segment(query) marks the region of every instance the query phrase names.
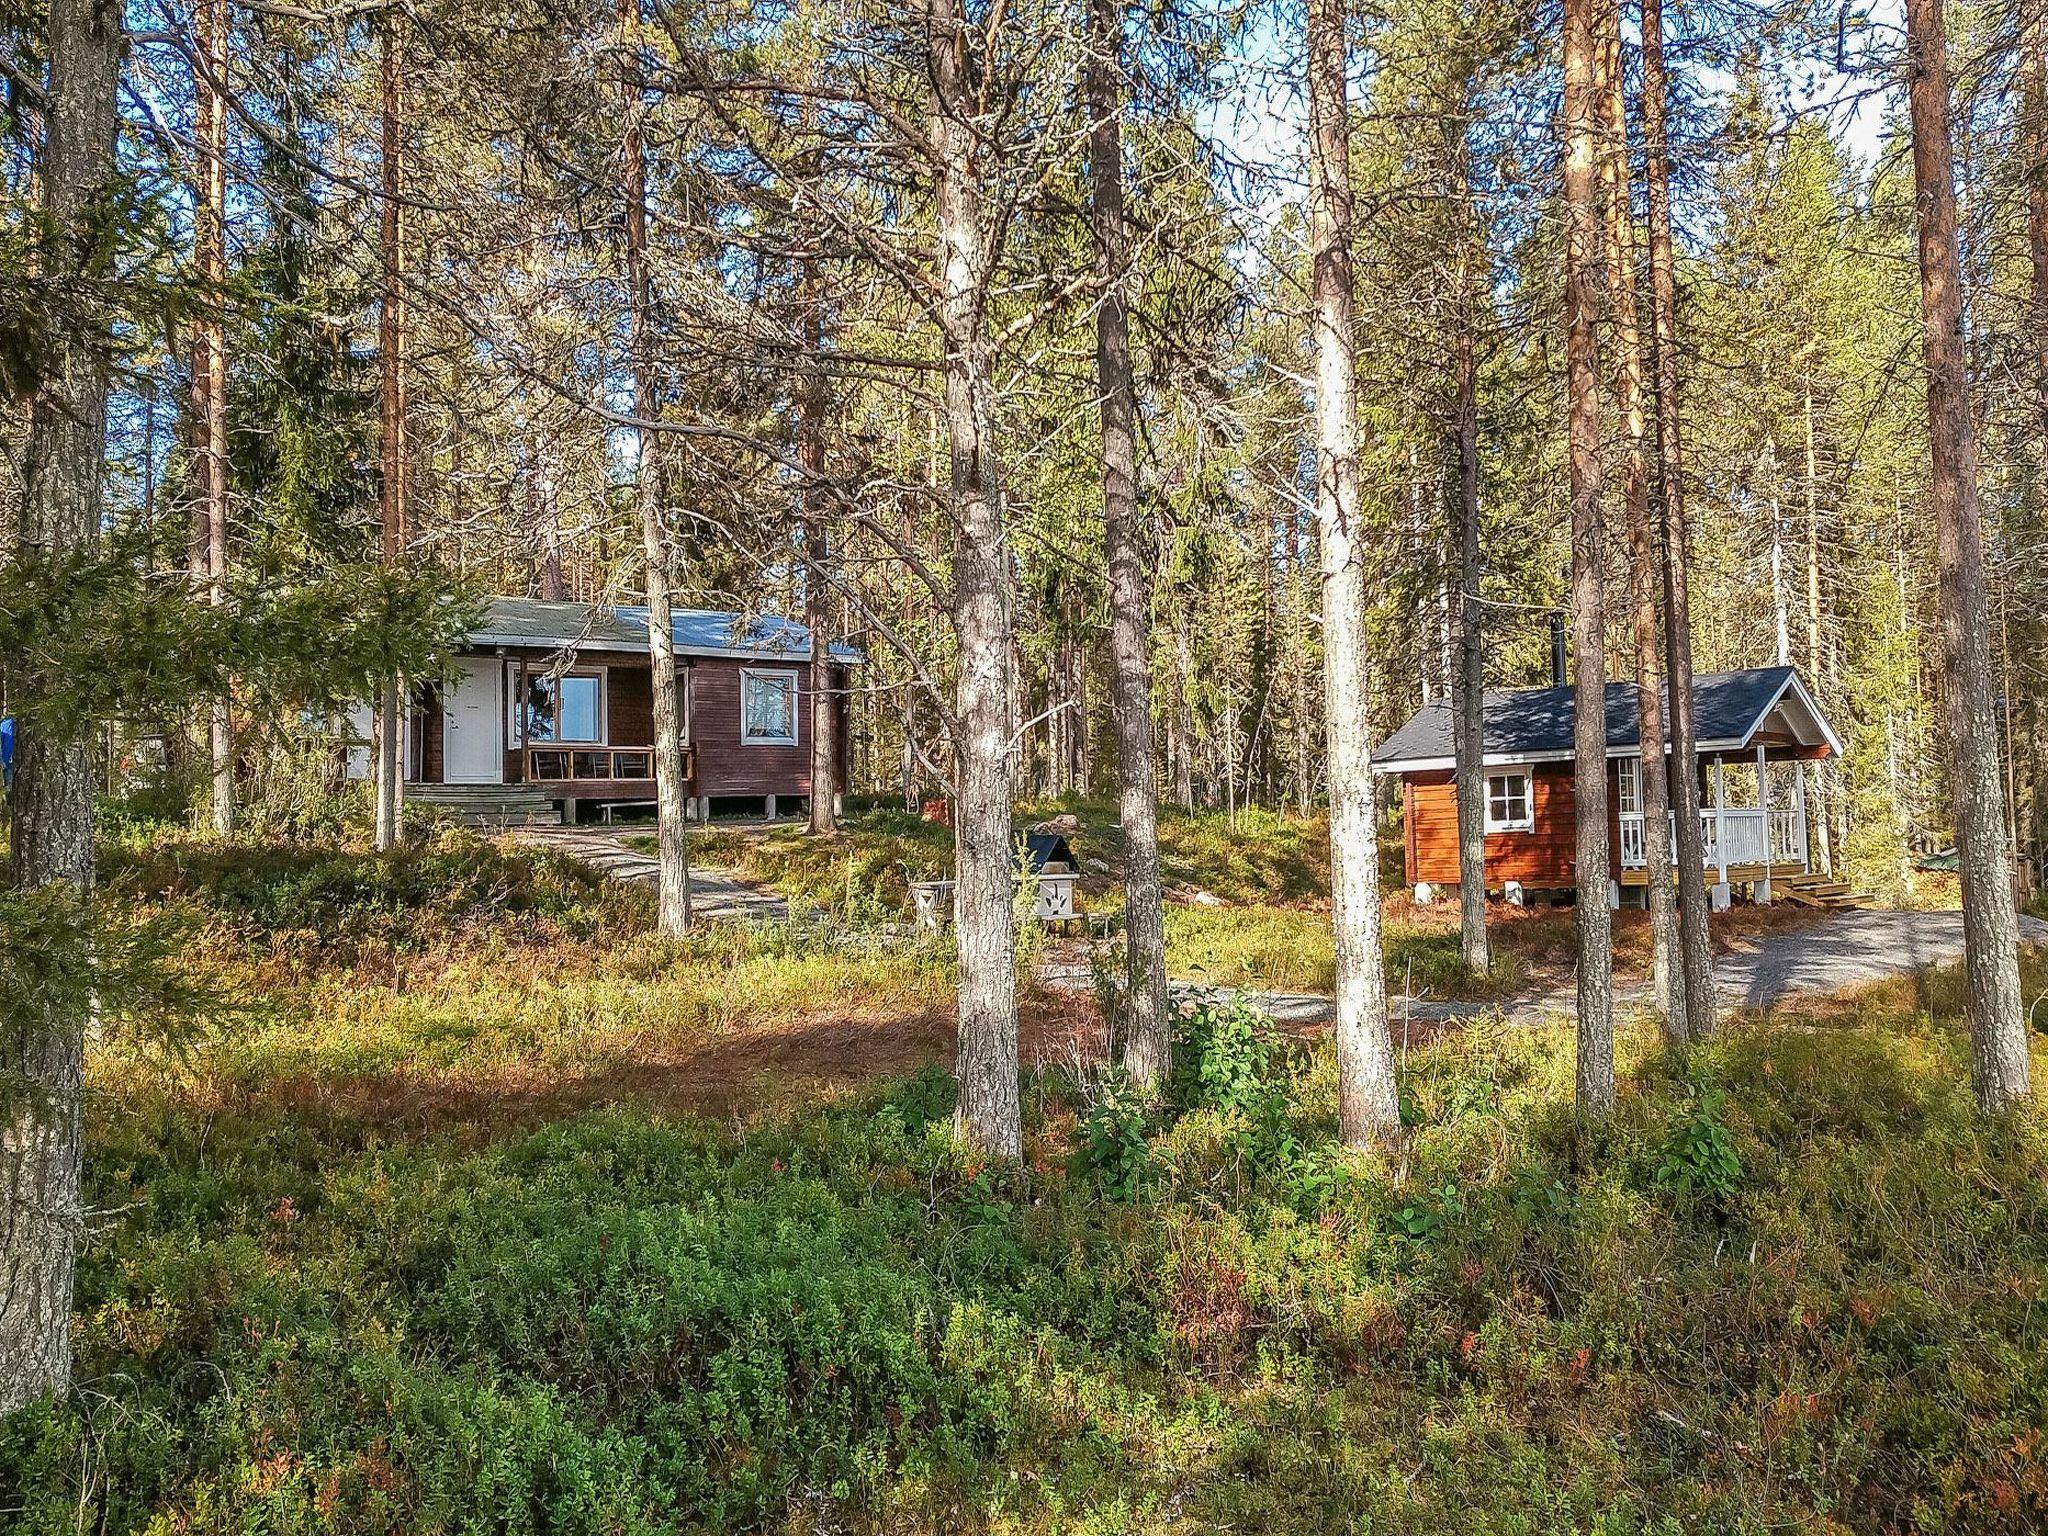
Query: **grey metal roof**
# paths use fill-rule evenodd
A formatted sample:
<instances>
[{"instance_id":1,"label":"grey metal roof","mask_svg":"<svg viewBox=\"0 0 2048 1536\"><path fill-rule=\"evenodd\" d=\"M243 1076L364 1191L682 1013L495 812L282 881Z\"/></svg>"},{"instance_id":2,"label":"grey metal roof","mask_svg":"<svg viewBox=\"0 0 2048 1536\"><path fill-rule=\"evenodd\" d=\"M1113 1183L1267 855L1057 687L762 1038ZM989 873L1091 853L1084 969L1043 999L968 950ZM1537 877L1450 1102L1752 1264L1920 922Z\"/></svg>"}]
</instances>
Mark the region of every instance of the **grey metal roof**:
<instances>
[{"instance_id":1,"label":"grey metal roof","mask_svg":"<svg viewBox=\"0 0 2048 1536\"><path fill-rule=\"evenodd\" d=\"M481 621L469 632L469 642L476 646L511 646L646 653L648 648L647 609L644 605L604 605L510 597L489 598ZM808 627L783 617L676 608L671 613L671 630L677 652L684 655L757 657L791 660L809 659L812 639ZM850 662L865 660L861 650L837 641L828 648L835 659Z\"/></svg>"},{"instance_id":2,"label":"grey metal roof","mask_svg":"<svg viewBox=\"0 0 2048 1536\"><path fill-rule=\"evenodd\" d=\"M1484 756L1497 760L1562 756L1572 752L1575 719L1574 692L1568 686L1487 693L1484 700ZM1789 686L1802 688L1792 667L1774 667L1696 676L1693 691L1696 740L1704 747L1740 745ZM1455 758L1455 734L1450 702L1442 701L1424 707L1374 750L1374 767L1393 770L1405 765L1440 762ZM1639 746L1637 690L1633 682L1608 682L1605 691L1606 738L1610 752ZM1824 720L1820 729L1833 738Z\"/></svg>"}]
</instances>

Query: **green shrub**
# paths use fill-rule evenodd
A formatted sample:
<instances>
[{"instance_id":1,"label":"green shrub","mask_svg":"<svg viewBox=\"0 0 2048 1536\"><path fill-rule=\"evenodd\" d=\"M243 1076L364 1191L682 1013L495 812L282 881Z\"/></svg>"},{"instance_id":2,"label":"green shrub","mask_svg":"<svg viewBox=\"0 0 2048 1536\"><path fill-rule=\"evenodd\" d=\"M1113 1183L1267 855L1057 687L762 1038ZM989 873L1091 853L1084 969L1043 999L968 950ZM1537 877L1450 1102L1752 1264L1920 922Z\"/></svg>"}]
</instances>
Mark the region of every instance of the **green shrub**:
<instances>
[{"instance_id":1,"label":"green shrub","mask_svg":"<svg viewBox=\"0 0 2048 1536\"><path fill-rule=\"evenodd\" d=\"M1075 1163L1078 1172L1092 1178L1108 1199L1134 1201L1153 1182L1156 1172L1147 1133L1152 1110L1145 1094L1116 1069L1108 1069L1092 1085L1081 1117Z\"/></svg>"},{"instance_id":2,"label":"green shrub","mask_svg":"<svg viewBox=\"0 0 2048 1536\"><path fill-rule=\"evenodd\" d=\"M1652 1173L1655 1186L1675 1193L1681 1200L1701 1202L1722 1209L1733 1203L1741 1182L1744 1167L1723 1115L1726 1094L1716 1088L1697 1089L1689 1105L1673 1119L1663 1152Z\"/></svg>"}]
</instances>

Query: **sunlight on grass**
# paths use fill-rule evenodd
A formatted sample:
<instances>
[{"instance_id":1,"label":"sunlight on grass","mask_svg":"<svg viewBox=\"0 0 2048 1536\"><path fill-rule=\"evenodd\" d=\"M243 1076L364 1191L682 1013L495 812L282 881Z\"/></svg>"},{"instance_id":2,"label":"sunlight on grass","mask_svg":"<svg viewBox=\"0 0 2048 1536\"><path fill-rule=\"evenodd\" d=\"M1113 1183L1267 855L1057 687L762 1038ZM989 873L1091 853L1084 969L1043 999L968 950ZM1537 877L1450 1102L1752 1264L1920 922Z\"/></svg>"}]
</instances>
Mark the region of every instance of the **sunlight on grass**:
<instances>
[{"instance_id":1,"label":"sunlight on grass","mask_svg":"<svg viewBox=\"0 0 2048 1536\"><path fill-rule=\"evenodd\" d=\"M1598 1129L1574 1121L1572 1028L1478 1024L1401 1050L1404 1151L1397 1164L1337 1149L1331 1047L1181 1020L1181 1073L1151 1104L1080 1063L1026 1080L1024 1163L990 1166L952 1138L953 1085L928 1054L944 961L846 930L714 930L678 946L650 942L644 901L547 862L450 839L388 860L350 850L138 848L119 876L207 925L189 960L263 1008L184 1061L110 1044L93 1052L87 1200L104 1215L80 1257L77 1400L0 1423L9 1530L652 1532L683 1529L953 1533L1437 1530L2036 1530L2048 1516L2048 1134L2035 1113L1985 1125L1970 1108L1960 980L1949 971L1735 1024L1684 1061L1666 1057L1646 1026L1622 1031L1618 1114ZM1314 912L1194 908L1177 939L1307 968ZM786 1091L777 1108L700 1118L692 1092L747 1087L764 1068ZM1393 913L1389 952L1446 941L1437 915ZM2048 992L2048 958L2027 961L2027 998ZM812 1087L820 1049L852 1074ZM1503 928L1537 954L1554 930Z\"/></svg>"}]
</instances>

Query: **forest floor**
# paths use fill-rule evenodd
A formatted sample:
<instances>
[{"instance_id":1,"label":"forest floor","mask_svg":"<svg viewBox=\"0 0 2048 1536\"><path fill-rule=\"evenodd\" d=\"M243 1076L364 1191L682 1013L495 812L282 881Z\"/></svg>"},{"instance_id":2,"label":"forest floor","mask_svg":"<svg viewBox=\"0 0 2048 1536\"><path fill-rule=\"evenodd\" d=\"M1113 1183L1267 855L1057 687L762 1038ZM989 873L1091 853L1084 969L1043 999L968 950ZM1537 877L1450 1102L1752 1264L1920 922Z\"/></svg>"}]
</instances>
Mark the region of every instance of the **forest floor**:
<instances>
[{"instance_id":1,"label":"forest floor","mask_svg":"<svg viewBox=\"0 0 2048 1536\"><path fill-rule=\"evenodd\" d=\"M1556 1023L1418 1032L1401 1053L1404 1150L1392 1161L1337 1150L1330 1043L1273 1036L1254 1017L1206 1006L1179 1020L1181 1071L1161 1106L1136 1105L1086 1062L1101 1027L1091 999L1026 984L1025 1161L991 1167L953 1140L951 955L831 921L710 925L685 942L651 936L651 896L552 853L446 834L399 854L146 833L106 850L106 892L121 908L181 925L181 971L220 1001L171 1047L109 1022L89 1053L88 1205L76 1317L80 1390L69 1403L0 1421L0 1524L35 1536L62 1531L1048 1533L1814 1530L2034 1531L2048 1509L2048 1128L2033 1110L1992 1125L1972 1113L1959 977L1940 968L1735 1022L1682 1061L1659 1054L1652 1028L1623 1020L1617 1117L1591 1132L1572 1119L1572 1031ZM2048 956L2026 960L2026 997L2048 993Z\"/></svg>"}]
</instances>

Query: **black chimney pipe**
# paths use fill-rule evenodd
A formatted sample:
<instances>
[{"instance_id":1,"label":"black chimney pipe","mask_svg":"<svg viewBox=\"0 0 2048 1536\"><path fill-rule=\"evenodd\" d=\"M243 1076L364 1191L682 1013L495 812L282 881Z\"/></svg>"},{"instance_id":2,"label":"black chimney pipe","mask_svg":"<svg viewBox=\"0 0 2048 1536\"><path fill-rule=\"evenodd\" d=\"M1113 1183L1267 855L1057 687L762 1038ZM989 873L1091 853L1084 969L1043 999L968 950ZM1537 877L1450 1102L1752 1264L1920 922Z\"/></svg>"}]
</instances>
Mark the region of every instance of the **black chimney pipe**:
<instances>
[{"instance_id":1,"label":"black chimney pipe","mask_svg":"<svg viewBox=\"0 0 2048 1536\"><path fill-rule=\"evenodd\" d=\"M1567 649L1565 615L1561 610L1554 610L1549 615L1552 681L1554 687L1565 687L1567 682Z\"/></svg>"}]
</instances>

